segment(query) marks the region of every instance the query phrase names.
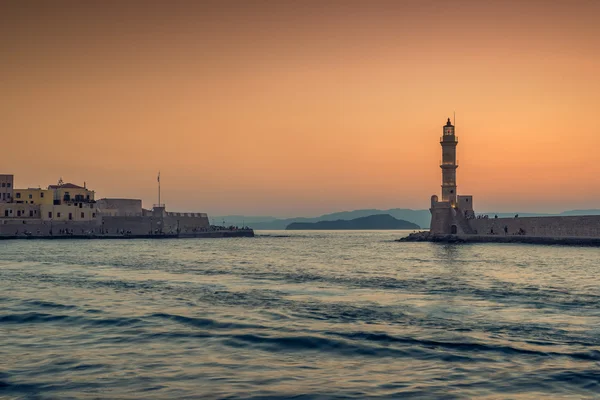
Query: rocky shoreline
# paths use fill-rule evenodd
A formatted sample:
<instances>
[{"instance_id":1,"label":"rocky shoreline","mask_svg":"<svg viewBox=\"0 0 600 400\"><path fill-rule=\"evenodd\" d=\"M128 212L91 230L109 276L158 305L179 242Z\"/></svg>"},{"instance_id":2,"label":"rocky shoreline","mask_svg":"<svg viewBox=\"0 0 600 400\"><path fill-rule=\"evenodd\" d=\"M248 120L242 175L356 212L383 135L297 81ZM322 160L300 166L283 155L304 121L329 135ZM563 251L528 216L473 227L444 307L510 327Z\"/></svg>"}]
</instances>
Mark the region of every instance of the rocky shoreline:
<instances>
[{"instance_id":1,"label":"rocky shoreline","mask_svg":"<svg viewBox=\"0 0 600 400\"><path fill-rule=\"evenodd\" d=\"M449 234L447 235L433 234L428 231L412 233L406 237L395 240L398 242L425 242L448 243L508 243L531 244L554 245L596 246L600 246L600 238L584 237L539 237L520 235L453 235Z\"/></svg>"}]
</instances>

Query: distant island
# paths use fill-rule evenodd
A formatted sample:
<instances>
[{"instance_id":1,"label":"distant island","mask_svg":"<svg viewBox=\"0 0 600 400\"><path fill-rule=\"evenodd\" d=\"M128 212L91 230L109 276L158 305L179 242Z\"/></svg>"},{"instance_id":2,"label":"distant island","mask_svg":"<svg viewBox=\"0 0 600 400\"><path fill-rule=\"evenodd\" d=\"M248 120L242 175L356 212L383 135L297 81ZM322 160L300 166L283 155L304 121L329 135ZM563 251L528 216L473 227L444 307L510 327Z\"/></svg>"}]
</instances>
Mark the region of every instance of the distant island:
<instances>
[{"instance_id":1,"label":"distant island","mask_svg":"<svg viewBox=\"0 0 600 400\"><path fill-rule=\"evenodd\" d=\"M408 229L420 229L419 225L403 220L399 220L388 214L380 214L357 218L350 220L320 221L312 223L304 222L294 222L286 226L286 230L385 230Z\"/></svg>"}]
</instances>

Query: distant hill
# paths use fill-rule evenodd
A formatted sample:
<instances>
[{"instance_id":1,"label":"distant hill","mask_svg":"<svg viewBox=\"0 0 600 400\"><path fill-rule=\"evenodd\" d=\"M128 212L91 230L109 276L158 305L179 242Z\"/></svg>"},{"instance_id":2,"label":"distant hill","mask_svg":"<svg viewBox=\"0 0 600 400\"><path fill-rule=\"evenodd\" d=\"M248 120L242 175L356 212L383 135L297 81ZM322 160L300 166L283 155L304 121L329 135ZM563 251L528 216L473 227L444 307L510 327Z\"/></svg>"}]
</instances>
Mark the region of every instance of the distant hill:
<instances>
[{"instance_id":1,"label":"distant hill","mask_svg":"<svg viewBox=\"0 0 600 400\"><path fill-rule=\"evenodd\" d=\"M312 223L302 222L293 222L286 227L286 230L372 230L395 229L420 229L419 225L406 221L397 219L388 214L378 214L369 216L357 218L350 220L344 220L340 219L333 221L320 221Z\"/></svg>"},{"instance_id":2,"label":"distant hill","mask_svg":"<svg viewBox=\"0 0 600 400\"><path fill-rule=\"evenodd\" d=\"M380 214L388 214L397 219L403 220L414 223L420 227L428 228L430 223L430 214L429 210L423 210L401 209L396 209L383 210L373 209L365 209L332 213L323 215L316 217L305 217L287 218L283 219L272 217L264 217L230 216L219 216L211 217L211 221L214 221L220 225L224 220L226 225L248 225L257 230L284 230L290 224L295 222L312 223L321 221L350 220L357 218Z\"/></svg>"}]
</instances>

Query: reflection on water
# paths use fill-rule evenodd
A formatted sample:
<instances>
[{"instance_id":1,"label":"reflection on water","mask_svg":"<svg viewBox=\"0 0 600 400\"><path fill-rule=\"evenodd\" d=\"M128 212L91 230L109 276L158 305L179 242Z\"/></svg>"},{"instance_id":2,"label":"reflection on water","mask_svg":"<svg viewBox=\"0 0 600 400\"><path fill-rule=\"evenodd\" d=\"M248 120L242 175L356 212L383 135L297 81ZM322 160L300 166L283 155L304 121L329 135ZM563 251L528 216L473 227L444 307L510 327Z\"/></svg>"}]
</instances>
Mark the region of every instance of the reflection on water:
<instances>
[{"instance_id":1,"label":"reflection on water","mask_svg":"<svg viewBox=\"0 0 600 400\"><path fill-rule=\"evenodd\" d=\"M393 242L404 232L260 232L257 238L160 241L26 241L1 243L0 269L0 398L274 398L298 396L302 398L399 398L593 398L600 391L598 365L600 361L600 249L568 247L495 244L457 245Z\"/></svg>"}]
</instances>

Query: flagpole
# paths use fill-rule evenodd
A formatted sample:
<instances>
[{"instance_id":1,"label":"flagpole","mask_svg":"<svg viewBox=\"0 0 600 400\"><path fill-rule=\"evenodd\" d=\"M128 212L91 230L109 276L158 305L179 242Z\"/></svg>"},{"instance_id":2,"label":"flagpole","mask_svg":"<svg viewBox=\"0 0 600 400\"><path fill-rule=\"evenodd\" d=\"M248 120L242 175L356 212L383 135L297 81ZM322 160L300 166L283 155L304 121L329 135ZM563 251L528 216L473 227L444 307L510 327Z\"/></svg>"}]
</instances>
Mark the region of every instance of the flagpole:
<instances>
[{"instance_id":1,"label":"flagpole","mask_svg":"<svg viewBox=\"0 0 600 400\"><path fill-rule=\"evenodd\" d=\"M158 206L161 207L160 196L160 172L159 170L157 181L158 179Z\"/></svg>"}]
</instances>

